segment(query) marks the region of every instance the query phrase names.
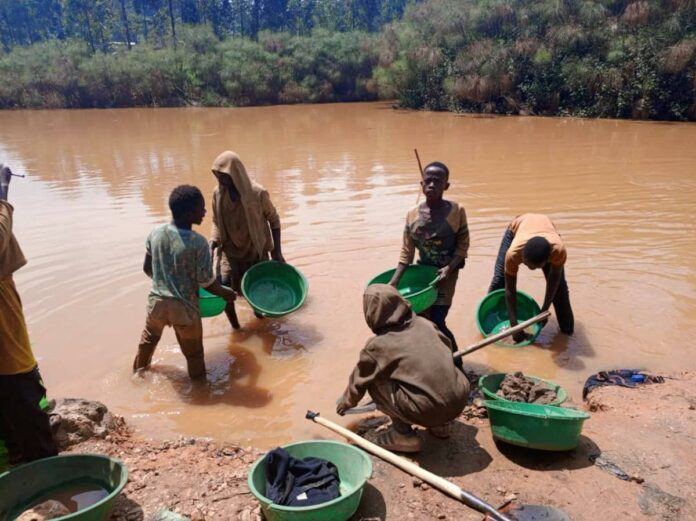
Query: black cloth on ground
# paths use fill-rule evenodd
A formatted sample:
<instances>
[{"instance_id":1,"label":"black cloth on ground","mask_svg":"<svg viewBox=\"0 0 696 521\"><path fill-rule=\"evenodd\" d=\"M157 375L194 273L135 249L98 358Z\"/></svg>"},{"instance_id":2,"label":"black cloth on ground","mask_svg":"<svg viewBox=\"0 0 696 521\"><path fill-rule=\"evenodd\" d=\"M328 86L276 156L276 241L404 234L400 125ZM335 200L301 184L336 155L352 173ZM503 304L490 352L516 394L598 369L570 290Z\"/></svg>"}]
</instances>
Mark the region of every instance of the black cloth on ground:
<instances>
[{"instance_id":1,"label":"black cloth on ground","mask_svg":"<svg viewBox=\"0 0 696 521\"><path fill-rule=\"evenodd\" d=\"M660 376L646 374L645 372L639 370L627 369L620 369L618 370L603 371L589 377L586 381L583 388L583 399L586 399L590 391L597 387L614 385L631 388L637 387L644 384L651 383L664 383L664 378ZM643 376L643 381L636 382L631 379L635 375L639 375Z\"/></svg>"},{"instance_id":2,"label":"black cloth on ground","mask_svg":"<svg viewBox=\"0 0 696 521\"><path fill-rule=\"evenodd\" d=\"M338 469L333 463L319 458L309 457L300 460L290 456L286 450L279 447L269 452L264 461L266 472L266 497L276 504L295 507L310 506L325 503L340 496Z\"/></svg>"}]
</instances>

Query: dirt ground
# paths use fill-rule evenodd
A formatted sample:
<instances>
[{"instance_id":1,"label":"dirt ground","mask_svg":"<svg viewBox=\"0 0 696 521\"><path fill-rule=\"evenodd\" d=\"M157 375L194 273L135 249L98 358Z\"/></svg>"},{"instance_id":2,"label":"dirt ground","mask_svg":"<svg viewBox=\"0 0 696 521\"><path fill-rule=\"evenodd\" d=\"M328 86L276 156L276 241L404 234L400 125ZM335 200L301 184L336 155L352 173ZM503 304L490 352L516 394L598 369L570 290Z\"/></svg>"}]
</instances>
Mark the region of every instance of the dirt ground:
<instances>
[{"instance_id":1,"label":"dirt ground","mask_svg":"<svg viewBox=\"0 0 696 521\"><path fill-rule=\"evenodd\" d=\"M574 520L696 520L696 372L670 375L663 384L652 384L633 389L606 387L591 392L589 404L574 404L591 409L592 416L586 423L578 449L565 453L544 453L497 444L493 441L487 419L478 417L479 409L469 406L454 424L450 440L438 440L423 432L426 443L423 452L412 459L426 469L452 480L459 486L497 506L510 499L523 503L554 505L562 509ZM157 513L166 508L194 520L230 520L253 521L260 518L258 506L246 487L247 469L263 452L197 439L183 438L167 442L144 440L124 428L102 440L90 440L72 447L69 451L102 453L123 459L130 471L129 483L119 498L112 519L133 521L158 519ZM353 520L439 519L480 520L482 516L374 457L374 473L365 490L361 506ZM362 429L381 423L378 414L362 420Z\"/></svg>"}]
</instances>

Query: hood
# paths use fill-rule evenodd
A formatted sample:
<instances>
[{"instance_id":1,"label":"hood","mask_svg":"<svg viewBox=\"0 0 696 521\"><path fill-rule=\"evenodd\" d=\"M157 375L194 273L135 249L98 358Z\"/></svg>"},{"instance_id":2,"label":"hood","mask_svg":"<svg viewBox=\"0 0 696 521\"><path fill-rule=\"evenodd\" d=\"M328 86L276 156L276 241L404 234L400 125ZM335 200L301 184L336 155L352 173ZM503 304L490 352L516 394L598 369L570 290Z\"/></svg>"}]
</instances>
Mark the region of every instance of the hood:
<instances>
[{"instance_id":1,"label":"hood","mask_svg":"<svg viewBox=\"0 0 696 521\"><path fill-rule=\"evenodd\" d=\"M410 303L401 296L397 289L389 285L383 284L375 284L368 287L365 291L363 298L363 307L366 321L371 330L376 334L381 334L392 328L402 327L410 322L413 318L413 314Z\"/></svg>"},{"instance_id":2,"label":"hood","mask_svg":"<svg viewBox=\"0 0 696 521\"><path fill-rule=\"evenodd\" d=\"M229 151L225 151L218 156L214 161L211 169L228 175L232 180L237 190L240 194L243 200L252 194L252 183L240 158L235 152Z\"/></svg>"}]
</instances>

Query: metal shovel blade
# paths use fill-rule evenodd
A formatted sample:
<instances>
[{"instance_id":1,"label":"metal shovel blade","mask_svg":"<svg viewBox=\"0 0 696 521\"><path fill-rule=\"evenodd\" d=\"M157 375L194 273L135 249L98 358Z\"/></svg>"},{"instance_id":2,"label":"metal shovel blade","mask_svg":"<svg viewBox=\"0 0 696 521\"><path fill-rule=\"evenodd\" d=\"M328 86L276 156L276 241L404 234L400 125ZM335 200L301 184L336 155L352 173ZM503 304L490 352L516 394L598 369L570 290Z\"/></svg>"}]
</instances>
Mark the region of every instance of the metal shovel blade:
<instances>
[{"instance_id":1,"label":"metal shovel blade","mask_svg":"<svg viewBox=\"0 0 696 521\"><path fill-rule=\"evenodd\" d=\"M571 521L570 517L564 512L556 507L539 505L525 505L515 505L504 510L505 515L516 521Z\"/></svg>"}]
</instances>

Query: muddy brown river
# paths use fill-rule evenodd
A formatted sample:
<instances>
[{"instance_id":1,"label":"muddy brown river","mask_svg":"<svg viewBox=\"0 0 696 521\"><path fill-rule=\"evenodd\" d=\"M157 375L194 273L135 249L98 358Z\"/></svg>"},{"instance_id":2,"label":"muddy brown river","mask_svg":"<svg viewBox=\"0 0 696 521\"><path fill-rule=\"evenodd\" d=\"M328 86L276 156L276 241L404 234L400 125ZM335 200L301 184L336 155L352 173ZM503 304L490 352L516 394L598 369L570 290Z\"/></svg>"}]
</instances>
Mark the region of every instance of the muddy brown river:
<instances>
[{"instance_id":1,"label":"muddy brown river","mask_svg":"<svg viewBox=\"0 0 696 521\"><path fill-rule=\"evenodd\" d=\"M522 348L489 347L465 358L465 366L498 371L520 370L562 383L577 402L586 376L606 368L648 368L656 372L696 368L696 295L696 124L518 117L491 117L391 110L385 103L231 109L148 109L0 112L0 159L28 178L14 178L9 197L16 208L15 232L30 263L15 275L27 316L32 341L50 396L76 396L101 400L149 436L199 435L265 447L292 440L322 436L323 432L302 418L309 407L335 419L334 404L369 333L362 316L361 295L367 279L396 265L405 213L417 200L419 174L412 149L417 147L424 162L439 159L450 166L452 185L446 196L465 205L470 220L471 248L448 321L462 348L480 339L473 314L490 281L498 245L506 224L520 212L541 212L551 215L568 246L567 276L576 318L576 335L570 339L559 335L553 318L534 346ZM310 279L310 296L302 310L280 319L258 321L243 301L238 307L243 329L234 333L223 316L204 320L208 385L191 386L172 331L164 334L152 372L143 380L132 379L130 369L144 321L149 281L141 270L145 238L153 226L168 220L167 196L180 183L197 184L209 198L215 181L209 169L214 157L224 149L237 150L251 174L269 190L282 218L284 255ZM542 274L522 269L517 286L542 300L544 287ZM209 234L210 212L199 231Z\"/></svg>"}]
</instances>

